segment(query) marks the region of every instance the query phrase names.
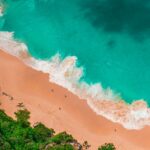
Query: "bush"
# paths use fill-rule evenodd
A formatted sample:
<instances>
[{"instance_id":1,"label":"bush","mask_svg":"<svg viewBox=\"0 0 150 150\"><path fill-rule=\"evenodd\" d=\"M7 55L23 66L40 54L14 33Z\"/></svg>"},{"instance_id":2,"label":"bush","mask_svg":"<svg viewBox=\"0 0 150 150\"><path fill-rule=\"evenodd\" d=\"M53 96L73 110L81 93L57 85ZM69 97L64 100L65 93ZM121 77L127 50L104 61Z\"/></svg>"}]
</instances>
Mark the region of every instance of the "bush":
<instances>
[{"instance_id":1,"label":"bush","mask_svg":"<svg viewBox=\"0 0 150 150\"><path fill-rule=\"evenodd\" d=\"M39 145L33 142L28 142L30 143L26 143L23 150L39 150Z\"/></svg>"},{"instance_id":2,"label":"bush","mask_svg":"<svg viewBox=\"0 0 150 150\"><path fill-rule=\"evenodd\" d=\"M115 146L111 143L105 143L105 144L98 148L98 150L116 150Z\"/></svg>"},{"instance_id":3,"label":"bush","mask_svg":"<svg viewBox=\"0 0 150 150\"><path fill-rule=\"evenodd\" d=\"M74 147L73 146L69 144L64 144L66 145L57 145L50 147L49 147L45 150L74 150Z\"/></svg>"},{"instance_id":4,"label":"bush","mask_svg":"<svg viewBox=\"0 0 150 150\"><path fill-rule=\"evenodd\" d=\"M25 127L28 127L30 124L28 120L29 120L30 116L30 112L26 109L20 110L22 109L18 110L19 111L15 112L16 119L17 117L17 121L21 126Z\"/></svg>"},{"instance_id":5,"label":"bush","mask_svg":"<svg viewBox=\"0 0 150 150\"><path fill-rule=\"evenodd\" d=\"M11 145L3 138L2 134L0 134L0 150L11 150Z\"/></svg>"},{"instance_id":6,"label":"bush","mask_svg":"<svg viewBox=\"0 0 150 150\"><path fill-rule=\"evenodd\" d=\"M35 125L33 130L34 132L34 139L37 141L43 141L48 139L46 138L48 138L52 137L55 132L53 129L48 129L50 128L44 127L46 126L41 123L37 123L39 124Z\"/></svg>"},{"instance_id":7,"label":"bush","mask_svg":"<svg viewBox=\"0 0 150 150\"><path fill-rule=\"evenodd\" d=\"M66 143L73 142L74 141L73 137L65 132L61 132L63 133L60 133L51 138L51 141L57 144Z\"/></svg>"}]
</instances>

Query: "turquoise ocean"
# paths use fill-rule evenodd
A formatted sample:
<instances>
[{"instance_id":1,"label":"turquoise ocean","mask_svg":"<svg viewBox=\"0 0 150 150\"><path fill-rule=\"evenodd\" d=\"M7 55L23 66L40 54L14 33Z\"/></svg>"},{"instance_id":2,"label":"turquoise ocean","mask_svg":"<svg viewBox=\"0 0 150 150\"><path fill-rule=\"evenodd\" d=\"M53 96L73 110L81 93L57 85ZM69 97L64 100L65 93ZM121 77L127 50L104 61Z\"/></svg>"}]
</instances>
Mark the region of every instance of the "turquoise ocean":
<instances>
[{"instance_id":1,"label":"turquoise ocean","mask_svg":"<svg viewBox=\"0 0 150 150\"><path fill-rule=\"evenodd\" d=\"M150 104L150 0L0 0L0 2L4 8L4 15L0 19L0 31L7 31L14 32L15 39L25 43L28 47L30 54L37 59L47 60L59 52L64 59L67 56L76 56L78 59L78 66L82 66L84 69L84 76L80 79L92 84L97 83L101 83L104 88L110 87L114 92L119 94L126 102L130 103L135 100L140 99L144 99Z\"/></svg>"}]
</instances>

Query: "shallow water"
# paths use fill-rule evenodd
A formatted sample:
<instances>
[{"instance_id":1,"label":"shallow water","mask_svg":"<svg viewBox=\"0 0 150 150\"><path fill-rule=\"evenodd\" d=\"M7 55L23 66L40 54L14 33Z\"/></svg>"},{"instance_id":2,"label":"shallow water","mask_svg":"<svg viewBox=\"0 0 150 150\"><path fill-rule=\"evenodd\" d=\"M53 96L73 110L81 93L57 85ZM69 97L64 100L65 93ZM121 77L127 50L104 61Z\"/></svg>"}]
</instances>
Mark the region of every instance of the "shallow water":
<instances>
[{"instance_id":1,"label":"shallow water","mask_svg":"<svg viewBox=\"0 0 150 150\"><path fill-rule=\"evenodd\" d=\"M150 48L149 40L150 34L150 9L148 0L91 0L63 0L59 1L53 0L30 0L26 1L22 0L1 0L4 4L4 15L0 19L0 31L13 31L15 34L15 38L26 43L32 56L42 59L48 59L58 52L64 57L70 55L77 56L79 65L84 67L85 74L82 79L90 83L100 82L104 88L109 87L119 94L128 102L139 99L144 99L150 103Z\"/></svg>"}]
</instances>

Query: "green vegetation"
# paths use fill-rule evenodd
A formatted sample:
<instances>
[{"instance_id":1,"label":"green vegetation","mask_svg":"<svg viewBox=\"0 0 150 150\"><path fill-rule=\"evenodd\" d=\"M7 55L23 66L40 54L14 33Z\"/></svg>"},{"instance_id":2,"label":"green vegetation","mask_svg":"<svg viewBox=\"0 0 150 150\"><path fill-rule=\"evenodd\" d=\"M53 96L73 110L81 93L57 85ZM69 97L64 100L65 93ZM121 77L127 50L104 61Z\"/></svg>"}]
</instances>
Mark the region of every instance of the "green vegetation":
<instances>
[{"instance_id":1,"label":"green vegetation","mask_svg":"<svg viewBox=\"0 0 150 150\"><path fill-rule=\"evenodd\" d=\"M111 143L105 143L105 144L98 148L98 150L116 150L115 146Z\"/></svg>"},{"instance_id":2,"label":"green vegetation","mask_svg":"<svg viewBox=\"0 0 150 150\"><path fill-rule=\"evenodd\" d=\"M29 121L30 116L30 112L26 109L25 108L21 108L15 113L16 119L17 120L12 119L11 117L7 116L3 110L0 110L0 150L85 150L90 148L90 146L86 140L83 144L78 143L73 137L65 132L55 134L55 130L47 128L44 124L40 123L36 123L32 128ZM100 147L98 150L115 150L114 146L111 144L104 144L106 145Z\"/></svg>"}]
</instances>

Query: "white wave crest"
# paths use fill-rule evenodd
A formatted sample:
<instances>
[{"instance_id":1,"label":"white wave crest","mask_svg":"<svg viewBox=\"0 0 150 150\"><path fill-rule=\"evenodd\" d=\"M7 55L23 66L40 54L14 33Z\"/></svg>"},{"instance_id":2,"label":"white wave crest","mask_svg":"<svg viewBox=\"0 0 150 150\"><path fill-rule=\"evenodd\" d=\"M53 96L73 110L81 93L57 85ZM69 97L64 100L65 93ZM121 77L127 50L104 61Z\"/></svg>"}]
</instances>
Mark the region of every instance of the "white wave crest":
<instances>
[{"instance_id":1,"label":"white wave crest","mask_svg":"<svg viewBox=\"0 0 150 150\"><path fill-rule=\"evenodd\" d=\"M13 39L13 33L7 32L0 32L0 49L10 54L19 58L24 61L24 63L37 70L49 74L49 81L57 84L67 89L82 99L85 99L92 110L96 112L99 115L101 115L114 122L122 124L125 128L130 129L141 129L146 125L150 125L150 108L148 108L146 102L143 100L137 100L129 105L125 103L122 99L109 88L105 90L102 87L100 83L90 85L85 82L79 80L83 74L83 69L76 66L77 61L77 57L73 56L69 56L64 59L61 58L60 54L57 54L48 61L38 60L32 57L28 53L27 46L23 43L17 41Z\"/></svg>"}]
</instances>

